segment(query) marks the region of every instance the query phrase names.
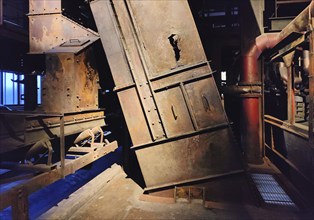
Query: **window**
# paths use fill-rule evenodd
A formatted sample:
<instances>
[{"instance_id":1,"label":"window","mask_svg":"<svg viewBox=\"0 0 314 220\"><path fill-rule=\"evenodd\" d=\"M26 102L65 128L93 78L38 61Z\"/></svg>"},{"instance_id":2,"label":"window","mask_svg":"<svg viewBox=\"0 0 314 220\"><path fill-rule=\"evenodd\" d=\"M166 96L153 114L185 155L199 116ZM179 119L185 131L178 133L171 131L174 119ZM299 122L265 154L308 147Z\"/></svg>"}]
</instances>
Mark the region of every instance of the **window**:
<instances>
[{"instance_id":1,"label":"window","mask_svg":"<svg viewBox=\"0 0 314 220\"><path fill-rule=\"evenodd\" d=\"M221 71L221 84L222 86L226 85L227 77L227 72L225 71Z\"/></svg>"},{"instance_id":2,"label":"window","mask_svg":"<svg viewBox=\"0 0 314 220\"><path fill-rule=\"evenodd\" d=\"M238 15L239 14L239 10L238 7L232 7L231 10L231 15Z\"/></svg>"},{"instance_id":3,"label":"window","mask_svg":"<svg viewBox=\"0 0 314 220\"><path fill-rule=\"evenodd\" d=\"M1 85L2 85L1 91L2 95L1 100L1 104L6 105L23 105L24 103L24 99L23 95L24 91L24 86L25 85L20 82L24 79L24 76L13 73L7 72L2 72L2 81Z\"/></svg>"},{"instance_id":4,"label":"window","mask_svg":"<svg viewBox=\"0 0 314 220\"><path fill-rule=\"evenodd\" d=\"M24 105L24 91L25 87L24 82L24 76L25 75L11 72L2 72L1 70L0 85L1 83L0 94L0 100L2 105ZM41 105L41 76L37 75L37 103Z\"/></svg>"},{"instance_id":5,"label":"window","mask_svg":"<svg viewBox=\"0 0 314 220\"><path fill-rule=\"evenodd\" d=\"M205 24L206 22L206 27L215 31L229 31L227 30L233 31L239 28L240 27L239 16L240 15L239 6L235 5L236 3L231 1L226 4L227 2L223 3L223 2L220 3L215 1L211 2L212 1L204 1L202 9L198 12L198 16L202 19Z\"/></svg>"},{"instance_id":6,"label":"window","mask_svg":"<svg viewBox=\"0 0 314 220\"><path fill-rule=\"evenodd\" d=\"M39 75L37 75L37 104L41 104L41 86L42 88L41 81L41 76Z\"/></svg>"},{"instance_id":7,"label":"window","mask_svg":"<svg viewBox=\"0 0 314 220\"><path fill-rule=\"evenodd\" d=\"M227 76L226 73L228 72L224 71L221 71L221 79L222 81L226 81L227 80Z\"/></svg>"}]
</instances>

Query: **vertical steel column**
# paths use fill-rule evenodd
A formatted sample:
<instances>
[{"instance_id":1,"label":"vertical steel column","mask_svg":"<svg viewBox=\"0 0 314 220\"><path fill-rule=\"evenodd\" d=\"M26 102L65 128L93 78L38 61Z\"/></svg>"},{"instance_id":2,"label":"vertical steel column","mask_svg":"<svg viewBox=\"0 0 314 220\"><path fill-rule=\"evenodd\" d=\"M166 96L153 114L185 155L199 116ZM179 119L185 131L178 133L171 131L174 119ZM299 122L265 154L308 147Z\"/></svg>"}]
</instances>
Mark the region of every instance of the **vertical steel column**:
<instances>
[{"instance_id":1,"label":"vertical steel column","mask_svg":"<svg viewBox=\"0 0 314 220\"><path fill-rule=\"evenodd\" d=\"M294 80L293 73L291 66L289 66L288 68L287 66L288 76L287 90L288 106L288 120L290 124L294 124L295 120L295 102L294 89L293 84Z\"/></svg>"},{"instance_id":2,"label":"vertical steel column","mask_svg":"<svg viewBox=\"0 0 314 220\"><path fill-rule=\"evenodd\" d=\"M0 25L4 24L3 23L3 0L0 0Z\"/></svg>"},{"instance_id":3,"label":"vertical steel column","mask_svg":"<svg viewBox=\"0 0 314 220\"><path fill-rule=\"evenodd\" d=\"M65 175L64 171L65 165L65 145L64 128L64 113L62 113L60 117L60 152L61 168L61 174L63 178Z\"/></svg>"},{"instance_id":4,"label":"vertical steel column","mask_svg":"<svg viewBox=\"0 0 314 220\"><path fill-rule=\"evenodd\" d=\"M37 106L38 95L37 94L37 75L24 74L24 79L25 84L24 91L24 110L31 111L35 110Z\"/></svg>"},{"instance_id":5,"label":"vertical steel column","mask_svg":"<svg viewBox=\"0 0 314 220\"><path fill-rule=\"evenodd\" d=\"M314 35L313 31L314 23L314 18L312 18L310 27L312 31L310 35L310 59L309 78L309 93L310 98L309 103L309 138L310 146L314 147L314 103Z\"/></svg>"},{"instance_id":6,"label":"vertical steel column","mask_svg":"<svg viewBox=\"0 0 314 220\"><path fill-rule=\"evenodd\" d=\"M155 119L156 117L159 122L161 122L160 110L156 102L156 100L155 95L153 91L151 82L149 79L148 72L149 72L144 55L142 49L140 45L140 41L137 34L136 34L138 27L136 27L136 22L135 24L134 16L132 12L130 4L128 1L123 1L125 2L125 6L129 15L129 17L131 24L131 32L133 36L138 55L141 61L142 66L144 75L144 79L145 79L149 89L149 92L147 92L147 96L148 94L152 99L153 106L155 110ZM157 133L152 125L148 123L148 125L150 128L152 135L152 140L155 141L162 138L166 137L167 133L166 135L165 129L162 123L155 123L161 128L157 129L161 131L158 132ZM157 135L159 134L160 136Z\"/></svg>"},{"instance_id":7,"label":"vertical steel column","mask_svg":"<svg viewBox=\"0 0 314 220\"><path fill-rule=\"evenodd\" d=\"M312 31L310 35L310 56L309 77L309 126L309 141L311 148L312 167L314 167L314 35L313 31L314 23L314 18L311 18L310 29ZM312 193L311 191L312 197L312 202L311 206L313 210L312 211L314 214L314 190L312 186ZM312 173L311 178L311 184L314 185L314 172L310 172Z\"/></svg>"}]
</instances>

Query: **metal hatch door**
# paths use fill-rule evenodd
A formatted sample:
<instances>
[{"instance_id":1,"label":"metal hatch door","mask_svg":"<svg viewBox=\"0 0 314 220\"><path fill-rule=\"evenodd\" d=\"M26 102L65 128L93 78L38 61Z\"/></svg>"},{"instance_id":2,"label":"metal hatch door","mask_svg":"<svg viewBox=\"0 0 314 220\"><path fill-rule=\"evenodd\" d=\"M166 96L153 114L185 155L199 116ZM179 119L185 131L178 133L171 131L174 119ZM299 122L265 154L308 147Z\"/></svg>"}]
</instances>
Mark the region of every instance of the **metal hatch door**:
<instances>
[{"instance_id":1,"label":"metal hatch door","mask_svg":"<svg viewBox=\"0 0 314 220\"><path fill-rule=\"evenodd\" d=\"M223 109L221 104L221 100L217 91L216 86L214 80L212 76L207 76L207 77L198 81L192 81L185 84L184 87L186 91L193 114L195 118L197 129L201 129L217 125L226 123L227 120Z\"/></svg>"},{"instance_id":2,"label":"metal hatch door","mask_svg":"<svg viewBox=\"0 0 314 220\"><path fill-rule=\"evenodd\" d=\"M164 125L167 137L173 137L182 134L194 131L193 124L189 115L189 112L186 106L184 98L180 87L176 87L168 89L159 92L155 94L157 104L160 110L161 118Z\"/></svg>"}]
</instances>

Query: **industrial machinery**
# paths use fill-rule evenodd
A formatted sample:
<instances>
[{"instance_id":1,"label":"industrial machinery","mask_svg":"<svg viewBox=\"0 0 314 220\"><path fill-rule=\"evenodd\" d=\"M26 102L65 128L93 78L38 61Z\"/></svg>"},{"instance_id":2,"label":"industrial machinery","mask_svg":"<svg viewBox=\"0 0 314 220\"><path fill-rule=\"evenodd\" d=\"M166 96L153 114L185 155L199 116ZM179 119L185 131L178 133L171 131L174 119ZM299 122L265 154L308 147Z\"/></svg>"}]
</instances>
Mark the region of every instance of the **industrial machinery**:
<instances>
[{"instance_id":1,"label":"industrial machinery","mask_svg":"<svg viewBox=\"0 0 314 220\"><path fill-rule=\"evenodd\" d=\"M104 136L103 128L106 126L104 113L104 109L100 109L98 105L99 75L95 60L95 54L92 49L99 38L97 33L77 23L62 15L61 8L61 1L40 1L30 0L29 5L29 33L30 49L28 57L31 66L25 78L31 78L35 73L40 74L43 70L42 82L41 105L33 111L12 111L7 108L3 108L0 113L1 121L0 125L1 143L1 159L0 168L6 170L1 176L1 184L11 183L12 188L1 187L1 210L11 205L13 218L19 219L28 217L28 195L70 174L115 150L118 146L116 141L109 142ZM39 59L45 65L36 66ZM37 91L36 87L31 89Z\"/></svg>"},{"instance_id":2,"label":"industrial machinery","mask_svg":"<svg viewBox=\"0 0 314 220\"><path fill-rule=\"evenodd\" d=\"M107 112L100 104L104 102L106 77L111 77L113 82L112 91L117 94L131 141L131 146L126 146L128 151L135 152L140 169L136 171L144 176L145 190L152 191L195 182L245 173L246 166L243 162L244 157L249 163L261 165L266 154L271 159L281 158L291 168L290 178L297 183L301 178L305 190L310 189L314 182L313 167L313 115L314 110L313 99L313 17L313 3L279 34L271 33L257 37L243 53L243 67L237 84L227 88L230 94L241 97L242 113L241 142L243 153L236 142L222 104L221 97L216 85L211 64L207 59L187 0L160 1L104 0L84 1L90 8L95 24L89 29L66 15L65 0L29 0L29 66L26 79L32 81L32 75L41 74L42 86L41 105L31 111L13 111L3 107L0 112L1 158L0 168L9 170L1 175L1 183L19 180L23 182L1 193L0 210L12 205L14 218L27 219L27 195L89 164L119 147L116 141L109 142L103 129L107 126L105 120ZM264 58L265 74L258 73L258 59L263 52ZM260 180L257 174L256 180L255 184ZM288 110L282 115L283 108Z\"/></svg>"},{"instance_id":3,"label":"industrial machinery","mask_svg":"<svg viewBox=\"0 0 314 220\"><path fill-rule=\"evenodd\" d=\"M91 1L91 7L115 84L115 90L118 95L132 141L143 175L147 189L152 189L192 181L242 172L242 167L238 149L235 144L213 77L213 72L207 60L196 28L187 1L96 1Z\"/></svg>"},{"instance_id":4,"label":"industrial machinery","mask_svg":"<svg viewBox=\"0 0 314 220\"><path fill-rule=\"evenodd\" d=\"M144 178L147 189L151 189L242 172L243 170L239 152L234 141L213 77L214 72L206 58L187 1L91 1L90 5L96 22L98 33L71 20L62 14L62 0L44 1L29 0L29 33L30 49L29 56L31 61L41 58L45 64L42 80L42 103L36 110L30 113L25 112L20 114L9 112L2 113L4 138L0 145L15 141L14 147L19 148L19 157L14 160L24 164L11 164L2 160L2 168L26 169L41 170L42 174L18 187L3 193L6 202L1 202L1 209L12 203L15 210L28 199L14 203L12 194L21 191L27 195L43 185L36 182L48 178L46 183L50 183L76 170L115 149L118 144L103 141L104 112L98 105L99 74L100 70L95 58L100 39L107 58L115 86L132 141ZM80 134L73 142L74 147L65 146L65 138L69 139L74 134ZM90 140L89 148L78 146L80 142ZM100 143L96 145L93 137L100 132ZM184 15L185 20L175 19ZM147 20L147 11L151 16ZM56 152L60 152L60 156L56 157ZM70 163L68 157L74 158ZM162 16L163 20L155 19ZM20 139L15 138L20 134Z\"/></svg>"}]
</instances>

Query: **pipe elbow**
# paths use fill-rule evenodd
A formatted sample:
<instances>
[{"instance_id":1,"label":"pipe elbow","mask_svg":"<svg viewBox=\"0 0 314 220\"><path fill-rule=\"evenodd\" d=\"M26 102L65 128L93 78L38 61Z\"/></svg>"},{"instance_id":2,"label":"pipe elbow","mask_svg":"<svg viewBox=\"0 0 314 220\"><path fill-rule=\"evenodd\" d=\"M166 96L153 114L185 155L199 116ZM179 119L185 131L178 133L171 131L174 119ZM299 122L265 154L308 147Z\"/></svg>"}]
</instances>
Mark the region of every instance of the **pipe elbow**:
<instances>
[{"instance_id":1,"label":"pipe elbow","mask_svg":"<svg viewBox=\"0 0 314 220\"><path fill-rule=\"evenodd\" d=\"M279 41L279 34L277 33L266 33L259 36L250 44L248 48L245 52L243 56L243 70L241 80L245 82L253 82L258 81L257 61L263 51L267 49L270 49L276 45Z\"/></svg>"},{"instance_id":2,"label":"pipe elbow","mask_svg":"<svg viewBox=\"0 0 314 220\"><path fill-rule=\"evenodd\" d=\"M263 34L257 37L255 41L256 43L256 47L257 47L259 52L258 57L259 57L264 50L273 48L278 42L279 44L279 33L265 33L267 34Z\"/></svg>"}]
</instances>

